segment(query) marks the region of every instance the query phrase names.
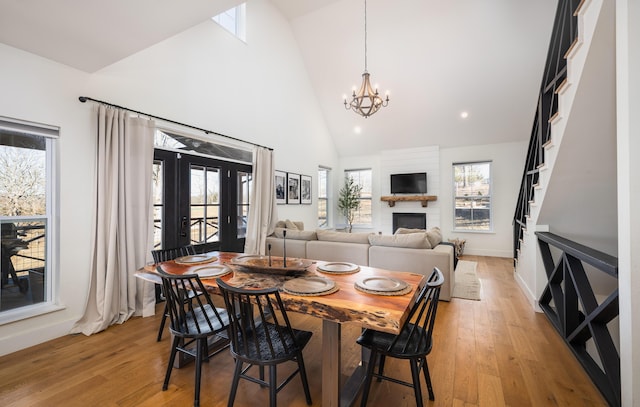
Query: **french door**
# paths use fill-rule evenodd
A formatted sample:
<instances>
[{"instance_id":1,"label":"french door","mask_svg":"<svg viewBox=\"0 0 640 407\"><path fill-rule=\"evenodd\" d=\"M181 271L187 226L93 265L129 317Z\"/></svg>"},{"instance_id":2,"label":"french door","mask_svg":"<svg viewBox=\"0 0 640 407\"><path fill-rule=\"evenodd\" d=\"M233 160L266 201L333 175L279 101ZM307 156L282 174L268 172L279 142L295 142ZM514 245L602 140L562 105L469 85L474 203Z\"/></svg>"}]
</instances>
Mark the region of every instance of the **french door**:
<instances>
[{"instance_id":1,"label":"french door","mask_svg":"<svg viewBox=\"0 0 640 407\"><path fill-rule=\"evenodd\" d=\"M223 251L242 252L244 248L251 182L251 166L201 156L156 149L154 157L154 207L155 247L169 248L193 244L198 252L218 250Z\"/></svg>"}]
</instances>

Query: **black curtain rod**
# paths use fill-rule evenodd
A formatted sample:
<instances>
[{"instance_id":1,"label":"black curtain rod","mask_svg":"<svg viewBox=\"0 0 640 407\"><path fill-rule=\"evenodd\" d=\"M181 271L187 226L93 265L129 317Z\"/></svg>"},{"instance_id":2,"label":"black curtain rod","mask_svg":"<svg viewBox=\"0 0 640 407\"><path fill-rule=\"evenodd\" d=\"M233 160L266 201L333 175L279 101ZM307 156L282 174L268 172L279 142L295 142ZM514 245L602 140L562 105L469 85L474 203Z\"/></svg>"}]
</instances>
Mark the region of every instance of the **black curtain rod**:
<instances>
[{"instance_id":1,"label":"black curtain rod","mask_svg":"<svg viewBox=\"0 0 640 407\"><path fill-rule=\"evenodd\" d=\"M259 147L266 148L269 150L273 151L273 148L267 147L254 143L243 140L230 136L225 135L214 131L208 130L194 126L182 123L172 120L153 115L117 105L88 97L84 96L80 96L79 101L83 103L87 101L91 101L106 105L113 107L122 109L127 111L163 121L170 123L175 124L192 129L204 132L206 134L212 134L229 139Z\"/></svg>"}]
</instances>

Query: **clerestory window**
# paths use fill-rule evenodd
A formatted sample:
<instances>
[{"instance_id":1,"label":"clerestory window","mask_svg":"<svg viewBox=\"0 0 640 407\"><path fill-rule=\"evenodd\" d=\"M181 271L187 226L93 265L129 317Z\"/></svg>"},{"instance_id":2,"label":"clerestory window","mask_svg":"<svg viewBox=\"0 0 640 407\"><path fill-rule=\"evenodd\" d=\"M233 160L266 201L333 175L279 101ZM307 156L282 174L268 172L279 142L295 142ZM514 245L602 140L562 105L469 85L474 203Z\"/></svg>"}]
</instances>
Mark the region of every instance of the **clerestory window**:
<instances>
[{"instance_id":1,"label":"clerestory window","mask_svg":"<svg viewBox=\"0 0 640 407\"><path fill-rule=\"evenodd\" d=\"M246 2L223 12L213 17L211 19L224 28L239 39L246 43Z\"/></svg>"}]
</instances>

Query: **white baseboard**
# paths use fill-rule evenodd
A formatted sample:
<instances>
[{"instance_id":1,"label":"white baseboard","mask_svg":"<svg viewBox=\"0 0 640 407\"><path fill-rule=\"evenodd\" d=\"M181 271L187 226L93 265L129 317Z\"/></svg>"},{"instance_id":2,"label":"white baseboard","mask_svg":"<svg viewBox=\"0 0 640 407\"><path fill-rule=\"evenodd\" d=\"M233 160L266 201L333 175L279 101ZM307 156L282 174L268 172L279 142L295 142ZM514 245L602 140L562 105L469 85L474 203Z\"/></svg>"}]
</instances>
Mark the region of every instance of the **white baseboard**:
<instances>
[{"instance_id":1,"label":"white baseboard","mask_svg":"<svg viewBox=\"0 0 640 407\"><path fill-rule=\"evenodd\" d=\"M524 281L517 272L513 274L516 282L522 291L522 292L529 303L536 313L537 312L542 313L542 309L539 307L537 299L533 292L532 292Z\"/></svg>"},{"instance_id":2,"label":"white baseboard","mask_svg":"<svg viewBox=\"0 0 640 407\"><path fill-rule=\"evenodd\" d=\"M497 250L475 249L471 249L467 247L464 251L463 255L474 255L479 256L496 257L509 258L513 258L513 252L509 250Z\"/></svg>"}]
</instances>

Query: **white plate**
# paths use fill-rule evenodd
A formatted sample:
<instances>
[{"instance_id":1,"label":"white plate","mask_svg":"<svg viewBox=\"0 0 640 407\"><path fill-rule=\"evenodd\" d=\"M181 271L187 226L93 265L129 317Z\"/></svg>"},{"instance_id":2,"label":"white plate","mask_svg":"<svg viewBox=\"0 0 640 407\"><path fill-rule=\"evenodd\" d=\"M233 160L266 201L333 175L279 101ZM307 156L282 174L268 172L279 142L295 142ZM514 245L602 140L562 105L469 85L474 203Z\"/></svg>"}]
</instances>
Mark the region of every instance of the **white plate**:
<instances>
[{"instance_id":1,"label":"white plate","mask_svg":"<svg viewBox=\"0 0 640 407\"><path fill-rule=\"evenodd\" d=\"M283 288L291 293L306 294L316 294L332 290L336 285L335 281L321 277L311 276L313 277L304 277L292 279L287 281L283 284Z\"/></svg>"},{"instance_id":2,"label":"white plate","mask_svg":"<svg viewBox=\"0 0 640 407\"><path fill-rule=\"evenodd\" d=\"M328 263L318 264L317 269L318 270L323 272L340 274L341 273L353 273L359 270L359 266L352 263L342 262L330 262Z\"/></svg>"},{"instance_id":3,"label":"white plate","mask_svg":"<svg viewBox=\"0 0 640 407\"><path fill-rule=\"evenodd\" d=\"M356 286L365 290L381 292L391 292L400 291L406 288L408 285L405 281L394 278L381 276L379 277L368 277L363 279L356 282Z\"/></svg>"},{"instance_id":4,"label":"white plate","mask_svg":"<svg viewBox=\"0 0 640 407\"><path fill-rule=\"evenodd\" d=\"M212 254L206 253L205 254L191 255L179 257L175 259L175 263L180 264L195 264L211 262L217 260L217 257Z\"/></svg>"},{"instance_id":5,"label":"white plate","mask_svg":"<svg viewBox=\"0 0 640 407\"><path fill-rule=\"evenodd\" d=\"M233 271L228 267L224 265L212 265L210 266L206 266L200 267L194 270L194 273L198 275L201 278L210 278L219 277L227 274Z\"/></svg>"}]
</instances>

